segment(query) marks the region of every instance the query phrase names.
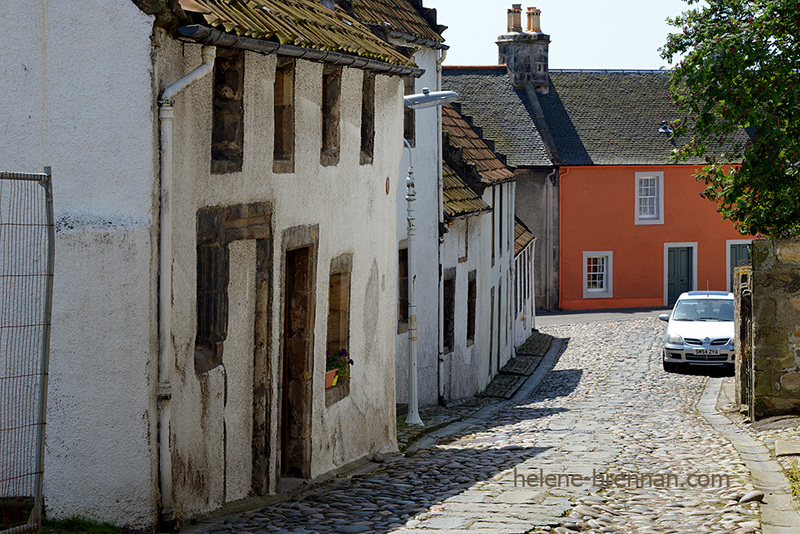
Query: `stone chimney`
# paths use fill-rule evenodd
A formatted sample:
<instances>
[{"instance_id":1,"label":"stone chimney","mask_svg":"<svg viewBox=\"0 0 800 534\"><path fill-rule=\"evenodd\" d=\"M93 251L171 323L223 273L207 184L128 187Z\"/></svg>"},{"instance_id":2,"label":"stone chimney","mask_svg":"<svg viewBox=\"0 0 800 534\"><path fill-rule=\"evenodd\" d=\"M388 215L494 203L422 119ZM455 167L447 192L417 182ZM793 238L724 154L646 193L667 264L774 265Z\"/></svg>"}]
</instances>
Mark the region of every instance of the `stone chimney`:
<instances>
[{"instance_id":1,"label":"stone chimney","mask_svg":"<svg viewBox=\"0 0 800 534\"><path fill-rule=\"evenodd\" d=\"M498 37L497 44L499 48L499 64L507 64L512 83L516 87L523 87L530 84L536 92L546 94L549 90L548 60L550 37L541 31L540 10L534 7L528 7L527 31L522 31L521 18L521 4L513 4L512 8L508 10L508 33Z\"/></svg>"},{"instance_id":2,"label":"stone chimney","mask_svg":"<svg viewBox=\"0 0 800 534\"><path fill-rule=\"evenodd\" d=\"M335 11L335 0L320 0L321 5L333 11Z\"/></svg>"},{"instance_id":3,"label":"stone chimney","mask_svg":"<svg viewBox=\"0 0 800 534\"><path fill-rule=\"evenodd\" d=\"M509 33L522 31L521 18L522 9L521 8L521 4L512 4L512 8L508 10L508 31Z\"/></svg>"},{"instance_id":4,"label":"stone chimney","mask_svg":"<svg viewBox=\"0 0 800 534\"><path fill-rule=\"evenodd\" d=\"M541 33L541 20L540 22L541 11L535 7L528 7L527 13L528 19L527 32L532 33Z\"/></svg>"}]
</instances>

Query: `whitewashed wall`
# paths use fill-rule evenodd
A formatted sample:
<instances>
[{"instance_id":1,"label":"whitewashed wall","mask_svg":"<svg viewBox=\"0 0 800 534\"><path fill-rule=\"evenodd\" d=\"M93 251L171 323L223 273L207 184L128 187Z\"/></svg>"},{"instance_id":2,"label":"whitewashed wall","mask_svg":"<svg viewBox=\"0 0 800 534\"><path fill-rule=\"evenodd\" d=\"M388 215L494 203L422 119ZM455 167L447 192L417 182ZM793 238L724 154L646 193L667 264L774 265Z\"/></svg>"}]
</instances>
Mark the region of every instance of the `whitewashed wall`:
<instances>
[{"instance_id":1,"label":"whitewashed wall","mask_svg":"<svg viewBox=\"0 0 800 534\"><path fill-rule=\"evenodd\" d=\"M534 290L535 284L534 273L535 259L534 255L535 247L535 241L528 244L515 258L515 267L514 271L516 296L514 310L514 344L518 349L530 336L532 330L535 326L535 294Z\"/></svg>"},{"instance_id":2,"label":"whitewashed wall","mask_svg":"<svg viewBox=\"0 0 800 534\"><path fill-rule=\"evenodd\" d=\"M441 170L440 145L441 141L440 108L434 107L416 111L416 144L412 150L416 192L416 252L417 284L416 288L418 372L419 402L420 406L436 404L438 400L439 310L438 268L439 264L438 237L438 177ZM440 53L433 49L423 47L414 54L413 59L426 73L415 81L415 93L421 93L424 87L437 92L442 86L436 63ZM397 248L407 239L406 198L405 180L409 166L408 150L403 150L399 168L400 187L396 189L397 207ZM396 355L397 403L406 403L408 388L408 333L401 333L396 335Z\"/></svg>"},{"instance_id":3,"label":"whitewashed wall","mask_svg":"<svg viewBox=\"0 0 800 534\"><path fill-rule=\"evenodd\" d=\"M244 114L244 163L242 172L220 175L209 174L212 115L212 76L207 76L178 97L175 108L176 168L175 214L174 273L174 339L177 358L172 406L176 511L180 517L205 511L243 494L244 479L231 488L222 487L223 470L236 467L221 465L222 428L234 414L224 402L225 382L238 377L244 385L249 378L243 370L235 371L230 362L253 357L249 346L242 344L240 352L226 343L223 365L200 377L194 372L193 345L196 332L196 213L199 207L268 201L273 207L273 274L270 358L277 363L281 351L282 307L281 235L284 229L302 225L319 225L314 344L312 431L312 477L375 452L395 449L394 396L394 344L396 327L397 257L395 218L399 182L397 175L402 143L402 83L400 78L378 75L376 85L376 121L374 165L359 165L362 70L344 68L342 83L340 164L332 167L320 167L320 105L322 65L298 60L296 65L295 120L295 173L272 174L273 83L276 58L247 52L245 65ZM349 251L354 255L351 279L350 351L356 363L351 369L350 395L326 409L324 386L329 267L331 259ZM162 87L200 63L200 47L162 39L159 78ZM278 413L279 397L274 389L270 409L272 444L279 443ZM239 289L239 298L246 302L242 317L229 316L229 325L249 319L253 296ZM230 452L246 469L245 437ZM236 252L246 264L253 260L253 251L243 247ZM271 387L279 383L278 366L272 365ZM279 449L273 449L270 468L275 473ZM246 276L231 256L231 271ZM246 423L238 431L247 432Z\"/></svg>"},{"instance_id":4,"label":"whitewashed wall","mask_svg":"<svg viewBox=\"0 0 800 534\"><path fill-rule=\"evenodd\" d=\"M37 2L17 2L0 25L0 70L4 73L0 83L0 165L6 170L41 172L44 165L52 165L57 228L53 323L44 490L47 516L57 518L76 514L133 526L149 524L154 517L156 500L155 425L155 313L152 257L156 143L154 128L150 34L153 20L128 0L87 0L80 3L44 0ZM116 21L125 20L124 31Z\"/></svg>"},{"instance_id":5,"label":"whitewashed wall","mask_svg":"<svg viewBox=\"0 0 800 534\"><path fill-rule=\"evenodd\" d=\"M489 267L489 255L484 247L484 239L481 233L486 221L493 215L489 212L478 215L454 220L451 224L449 232L445 235L442 258L444 271L455 269L454 347L452 352L444 355L442 382L443 395L446 400L455 400L473 396L486 388L490 379L489 345L487 336L478 336L482 324L488 324L489 316L488 292L482 286L483 280L482 271ZM476 334L473 343L467 342L468 291L469 275L472 270L476 272Z\"/></svg>"},{"instance_id":6,"label":"whitewashed wall","mask_svg":"<svg viewBox=\"0 0 800 534\"><path fill-rule=\"evenodd\" d=\"M493 207L492 216L495 220L494 229L490 218L485 218L482 230L483 246L487 256L486 268L482 270L482 298L488 308L491 306L492 313L487 313L482 324L482 336L486 338L491 355L491 372L493 376L503 367L514 354L513 319L513 246L514 182L510 182L487 187L484 191L482 199ZM495 237L495 261L492 267L491 257L493 229ZM501 189L503 193L503 210L499 206ZM494 306L491 305L491 288L494 288ZM503 224L502 242L500 228Z\"/></svg>"}]
</instances>

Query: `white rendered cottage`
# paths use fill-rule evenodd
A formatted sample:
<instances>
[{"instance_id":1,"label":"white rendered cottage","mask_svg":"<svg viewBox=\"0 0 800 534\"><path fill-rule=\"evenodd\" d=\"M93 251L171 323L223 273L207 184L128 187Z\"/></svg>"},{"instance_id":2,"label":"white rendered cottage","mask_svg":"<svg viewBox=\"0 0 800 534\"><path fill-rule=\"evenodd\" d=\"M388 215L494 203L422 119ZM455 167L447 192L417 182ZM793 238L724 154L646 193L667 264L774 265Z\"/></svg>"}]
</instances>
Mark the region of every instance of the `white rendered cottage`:
<instances>
[{"instance_id":1,"label":"white rendered cottage","mask_svg":"<svg viewBox=\"0 0 800 534\"><path fill-rule=\"evenodd\" d=\"M442 265L444 293L442 302L444 347L441 379L444 401L466 398L483 391L491 380L514 355L514 241L514 174L494 151L493 141L482 138L480 129L473 126L470 118L461 114L459 104L443 106L442 113L444 140L443 149L445 176L445 209L449 230L445 235Z\"/></svg>"}]
</instances>

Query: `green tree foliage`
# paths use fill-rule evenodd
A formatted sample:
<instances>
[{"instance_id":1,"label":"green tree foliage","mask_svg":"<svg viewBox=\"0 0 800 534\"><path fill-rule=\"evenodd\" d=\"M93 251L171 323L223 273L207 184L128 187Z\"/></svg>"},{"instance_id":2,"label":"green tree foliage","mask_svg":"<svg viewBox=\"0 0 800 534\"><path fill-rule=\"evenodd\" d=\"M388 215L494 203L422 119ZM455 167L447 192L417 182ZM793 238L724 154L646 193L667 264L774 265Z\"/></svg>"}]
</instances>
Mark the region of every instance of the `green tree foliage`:
<instances>
[{"instance_id":1,"label":"green tree foliage","mask_svg":"<svg viewBox=\"0 0 800 534\"><path fill-rule=\"evenodd\" d=\"M662 57L670 61L677 55L684 58L673 69L673 98L686 118L674 124L675 136L686 136L686 143L674 152L672 161L677 163L701 157L709 164L696 176L707 183L706 196L717 202L723 217L732 220L741 233L780 237L800 234L800 70L800 0L685 0L692 8L669 21L680 32L671 34L661 51ZM740 135L744 127L753 137ZM728 169L725 164L740 164Z\"/></svg>"}]
</instances>

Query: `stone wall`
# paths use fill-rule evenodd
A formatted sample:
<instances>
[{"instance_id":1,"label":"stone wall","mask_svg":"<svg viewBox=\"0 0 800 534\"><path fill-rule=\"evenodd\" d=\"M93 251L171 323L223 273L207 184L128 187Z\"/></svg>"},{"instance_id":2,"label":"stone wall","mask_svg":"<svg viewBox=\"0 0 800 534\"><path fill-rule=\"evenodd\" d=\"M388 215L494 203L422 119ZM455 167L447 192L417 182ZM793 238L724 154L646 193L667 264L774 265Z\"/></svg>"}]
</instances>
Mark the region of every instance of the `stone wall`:
<instances>
[{"instance_id":1,"label":"stone wall","mask_svg":"<svg viewBox=\"0 0 800 534\"><path fill-rule=\"evenodd\" d=\"M786 240L758 240L753 242L753 383L753 420L776 415L800 414L800 239Z\"/></svg>"},{"instance_id":2,"label":"stone wall","mask_svg":"<svg viewBox=\"0 0 800 534\"><path fill-rule=\"evenodd\" d=\"M732 290L735 296L734 307L735 333L734 337L735 345L735 401L738 406L747 406L748 414L752 421L752 294L752 279L753 275L752 266L735 267Z\"/></svg>"}]
</instances>

